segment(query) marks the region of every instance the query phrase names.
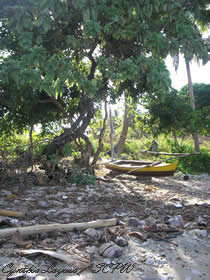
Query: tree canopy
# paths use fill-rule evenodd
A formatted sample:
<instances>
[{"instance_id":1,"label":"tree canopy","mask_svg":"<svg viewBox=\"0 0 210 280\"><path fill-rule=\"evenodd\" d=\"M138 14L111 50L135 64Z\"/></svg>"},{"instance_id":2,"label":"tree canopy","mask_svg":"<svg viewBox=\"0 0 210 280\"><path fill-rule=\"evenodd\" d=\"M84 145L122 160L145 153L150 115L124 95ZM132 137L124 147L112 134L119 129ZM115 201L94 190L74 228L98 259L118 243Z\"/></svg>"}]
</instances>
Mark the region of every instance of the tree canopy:
<instances>
[{"instance_id":1,"label":"tree canopy","mask_svg":"<svg viewBox=\"0 0 210 280\"><path fill-rule=\"evenodd\" d=\"M196 109L202 109L206 107L208 107L210 110L210 84L196 83L193 84L193 89L195 97L195 103ZM182 95L186 100L190 99L188 97L188 85L186 85L180 89L180 95Z\"/></svg>"},{"instance_id":2,"label":"tree canopy","mask_svg":"<svg viewBox=\"0 0 210 280\"><path fill-rule=\"evenodd\" d=\"M170 77L163 60L169 53L173 55L179 52L187 54L189 60L195 55L206 62L208 58L207 46L193 20L191 16L192 8L197 5L206 8L206 2L202 1L166 0L141 1L125 0L36 0L0 0L1 9L0 14L0 49L1 53L0 68L0 83L1 99L5 101L1 103L1 118L5 118L9 113L14 122L18 109L24 116L24 123L32 123L52 121L57 118L70 123L71 127L54 140L60 144L64 144L83 134L94 114L98 102L109 96L114 99L120 96L125 90L137 100L146 93L157 98L170 90Z\"/></svg>"},{"instance_id":3,"label":"tree canopy","mask_svg":"<svg viewBox=\"0 0 210 280\"><path fill-rule=\"evenodd\" d=\"M209 128L210 122L209 116L210 102L210 84L197 84L193 84L193 88L195 95L195 100L196 110L193 110L190 104L189 96L188 91L188 85L185 85L179 92L174 89L170 91L166 94L160 97L155 99L150 97L145 100L145 107L147 111L143 117L144 122L146 127L151 127L154 134L157 135L161 133L169 133L175 131L179 134L190 134L194 132L198 132L201 134L208 134L210 130Z\"/></svg>"}]
</instances>

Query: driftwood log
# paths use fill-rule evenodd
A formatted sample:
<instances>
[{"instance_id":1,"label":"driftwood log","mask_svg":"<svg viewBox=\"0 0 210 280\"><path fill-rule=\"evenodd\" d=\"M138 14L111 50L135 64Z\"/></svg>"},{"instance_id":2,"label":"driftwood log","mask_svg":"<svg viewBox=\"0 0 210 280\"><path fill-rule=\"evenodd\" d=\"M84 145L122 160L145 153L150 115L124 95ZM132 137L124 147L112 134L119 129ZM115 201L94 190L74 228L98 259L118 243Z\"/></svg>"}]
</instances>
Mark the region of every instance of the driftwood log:
<instances>
[{"instance_id":1,"label":"driftwood log","mask_svg":"<svg viewBox=\"0 0 210 280\"><path fill-rule=\"evenodd\" d=\"M55 224L39 225L23 227L19 227L4 229L0 230L0 238L8 237L13 235L17 232L22 236L26 236L40 233L45 232L53 232L51 231L58 232L65 232L72 231L75 229L79 230L83 230L89 228L98 228L110 226L116 226L118 221L116 218L111 218L113 219L99 220L88 222L79 223L59 224Z\"/></svg>"}]
</instances>

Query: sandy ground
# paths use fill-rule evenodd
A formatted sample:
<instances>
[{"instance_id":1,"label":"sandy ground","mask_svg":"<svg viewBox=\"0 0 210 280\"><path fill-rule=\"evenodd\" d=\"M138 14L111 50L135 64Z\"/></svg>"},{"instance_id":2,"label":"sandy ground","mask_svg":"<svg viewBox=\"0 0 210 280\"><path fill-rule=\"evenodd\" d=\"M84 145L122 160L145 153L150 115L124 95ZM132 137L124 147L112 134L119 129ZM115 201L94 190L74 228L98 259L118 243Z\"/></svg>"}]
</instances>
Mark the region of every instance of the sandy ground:
<instances>
[{"instance_id":1,"label":"sandy ground","mask_svg":"<svg viewBox=\"0 0 210 280\"><path fill-rule=\"evenodd\" d=\"M31 257L19 257L10 252L20 247L12 239L0 241L0 279L30 279L43 280L48 279L52 280L59 279L71 280L98 279L113 279L168 280L172 279L179 280L186 280L209 279L210 269L210 236L209 232L210 214L210 179L209 175L190 176L188 181L183 181L183 175L177 174L180 176L162 178L142 179L137 180L132 176L107 177L110 182L99 182L95 185L85 186L39 186L27 187L20 193L24 186L1 186L0 191L1 198L0 207L12 210L22 210L28 213L27 218L20 220L12 219L17 225L44 224L55 222L67 223L76 221L81 222L99 219L118 217L124 224L125 231L138 231L138 227L126 223L133 217L150 225L164 223L168 218L181 217L181 223L182 233L169 239L162 235L163 240L151 237L144 241L132 236L128 238L128 246L123 248L123 254L117 258L105 258L96 254L93 259L93 266L78 274L61 273L58 277L53 273L49 274L45 273L31 274L11 278L7 278L3 270L4 266L10 263L40 266L54 265L56 269L69 268L61 262L41 256ZM64 234L58 235L46 236L51 243L51 247L61 243L66 243L68 240ZM33 246L36 247L41 243L38 237L33 242ZM6 218L1 216L1 223Z\"/></svg>"}]
</instances>

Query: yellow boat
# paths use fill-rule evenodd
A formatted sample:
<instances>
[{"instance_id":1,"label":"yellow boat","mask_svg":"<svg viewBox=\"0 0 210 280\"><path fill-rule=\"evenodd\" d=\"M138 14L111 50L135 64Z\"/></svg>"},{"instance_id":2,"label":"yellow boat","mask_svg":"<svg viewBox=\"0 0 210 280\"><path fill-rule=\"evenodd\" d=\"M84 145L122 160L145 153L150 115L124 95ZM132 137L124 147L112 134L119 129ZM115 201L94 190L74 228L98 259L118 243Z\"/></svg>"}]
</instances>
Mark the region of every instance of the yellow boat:
<instances>
[{"instance_id":1,"label":"yellow boat","mask_svg":"<svg viewBox=\"0 0 210 280\"><path fill-rule=\"evenodd\" d=\"M105 162L105 167L115 172L123 173L128 175L143 176L153 176L151 177L160 176L169 176L173 175L176 170L176 169L178 162L179 161L172 163L166 164L168 163L152 162L147 161L129 160L116 160L118 161L110 162Z\"/></svg>"}]
</instances>

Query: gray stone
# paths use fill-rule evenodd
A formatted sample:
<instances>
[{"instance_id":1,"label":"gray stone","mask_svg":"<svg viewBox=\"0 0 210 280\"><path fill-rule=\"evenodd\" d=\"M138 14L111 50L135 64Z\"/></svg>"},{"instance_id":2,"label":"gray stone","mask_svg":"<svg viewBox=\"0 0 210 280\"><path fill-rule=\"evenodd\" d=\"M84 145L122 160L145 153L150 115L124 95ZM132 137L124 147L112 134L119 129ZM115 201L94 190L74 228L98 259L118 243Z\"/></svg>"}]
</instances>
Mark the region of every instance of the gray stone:
<instances>
[{"instance_id":1,"label":"gray stone","mask_svg":"<svg viewBox=\"0 0 210 280\"><path fill-rule=\"evenodd\" d=\"M100 240L101 239L101 235L100 232L92 228L89 228L87 229L83 232L92 238L96 240Z\"/></svg>"},{"instance_id":2,"label":"gray stone","mask_svg":"<svg viewBox=\"0 0 210 280\"><path fill-rule=\"evenodd\" d=\"M12 192L9 191L4 189L1 189L0 192L1 195L9 196L12 195Z\"/></svg>"},{"instance_id":3,"label":"gray stone","mask_svg":"<svg viewBox=\"0 0 210 280\"><path fill-rule=\"evenodd\" d=\"M159 216L159 212L157 210L153 210L152 209L151 214L156 217Z\"/></svg>"},{"instance_id":4,"label":"gray stone","mask_svg":"<svg viewBox=\"0 0 210 280\"><path fill-rule=\"evenodd\" d=\"M128 220L128 224L131 226L143 228L145 225L145 221L141 220L137 219L139 218L132 217Z\"/></svg>"},{"instance_id":5,"label":"gray stone","mask_svg":"<svg viewBox=\"0 0 210 280\"><path fill-rule=\"evenodd\" d=\"M199 277L200 276L201 276L200 270L199 272L197 269L191 269L191 272L195 275Z\"/></svg>"},{"instance_id":6,"label":"gray stone","mask_svg":"<svg viewBox=\"0 0 210 280\"><path fill-rule=\"evenodd\" d=\"M193 234L197 237L200 238L204 238L208 236L208 234L207 230L206 230L195 229L191 231L189 232Z\"/></svg>"},{"instance_id":7,"label":"gray stone","mask_svg":"<svg viewBox=\"0 0 210 280\"><path fill-rule=\"evenodd\" d=\"M170 226L173 227L179 227L184 224L183 220L181 215L177 215L177 216L170 217L168 220Z\"/></svg>"},{"instance_id":8,"label":"gray stone","mask_svg":"<svg viewBox=\"0 0 210 280\"><path fill-rule=\"evenodd\" d=\"M47 201L39 200L37 203L40 208L45 208L49 207L49 203Z\"/></svg>"},{"instance_id":9,"label":"gray stone","mask_svg":"<svg viewBox=\"0 0 210 280\"><path fill-rule=\"evenodd\" d=\"M46 276L41 275L37 275L35 279L36 280L47 280L50 279Z\"/></svg>"},{"instance_id":10,"label":"gray stone","mask_svg":"<svg viewBox=\"0 0 210 280\"><path fill-rule=\"evenodd\" d=\"M207 220L203 217L199 216L198 220L198 224L202 226L207 226L208 224Z\"/></svg>"},{"instance_id":11,"label":"gray stone","mask_svg":"<svg viewBox=\"0 0 210 280\"><path fill-rule=\"evenodd\" d=\"M128 246L128 241L122 237L117 236L115 240L115 243L121 247L125 247Z\"/></svg>"},{"instance_id":12,"label":"gray stone","mask_svg":"<svg viewBox=\"0 0 210 280\"><path fill-rule=\"evenodd\" d=\"M149 256L145 261L144 263L148 265L154 265L155 260L154 259L153 257Z\"/></svg>"},{"instance_id":13,"label":"gray stone","mask_svg":"<svg viewBox=\"0 0 210 280\"><path fill-rule=\"evenodd\" d=\"M101 246L98 250L99 254L100 255L107 258L114 258L118 257L122 255L122 249L117 245L112 242L108 242L110 243L106 243L102 245Z\"/></svg>"}]
</instances>

